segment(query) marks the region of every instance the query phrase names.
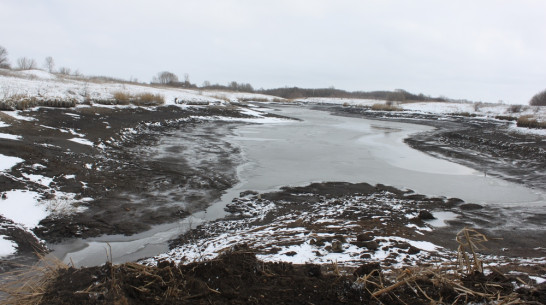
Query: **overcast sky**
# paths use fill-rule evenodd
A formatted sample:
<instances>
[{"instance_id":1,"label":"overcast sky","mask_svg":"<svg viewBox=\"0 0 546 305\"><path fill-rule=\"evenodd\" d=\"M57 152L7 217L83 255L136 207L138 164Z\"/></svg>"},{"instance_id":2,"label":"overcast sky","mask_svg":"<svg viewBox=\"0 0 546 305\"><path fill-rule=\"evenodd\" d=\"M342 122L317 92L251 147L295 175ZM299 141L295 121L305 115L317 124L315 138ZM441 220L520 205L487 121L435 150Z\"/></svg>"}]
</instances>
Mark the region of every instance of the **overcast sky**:
<instances>
[{"instance_id":1,"label":"overcast sky","mask_svg":"<svg viewBox=\"0 0 546 305\"><path fill-rule=\"evenodd\" d=\"M205 80L215 83L226 84L231 81L250 83L257 89L289 86L310 87L333 87L349 90L389 90L401 88L411 92L488 102L527 103L532 96L546 88L546 0L499 0L413 1L365 0L355 1L287 0L265 1L207 0L190 1L180 0L128 1L106 0L0 0L0 45L8 50L11 65L20 57L34 58L41 66L46 56L52 56L58 67L68 67L87 75L103 75L148 82L160 71L171 71L182 79L185 73L189 74L191 82L201 85Z\"/></svg>"}]
</instances>

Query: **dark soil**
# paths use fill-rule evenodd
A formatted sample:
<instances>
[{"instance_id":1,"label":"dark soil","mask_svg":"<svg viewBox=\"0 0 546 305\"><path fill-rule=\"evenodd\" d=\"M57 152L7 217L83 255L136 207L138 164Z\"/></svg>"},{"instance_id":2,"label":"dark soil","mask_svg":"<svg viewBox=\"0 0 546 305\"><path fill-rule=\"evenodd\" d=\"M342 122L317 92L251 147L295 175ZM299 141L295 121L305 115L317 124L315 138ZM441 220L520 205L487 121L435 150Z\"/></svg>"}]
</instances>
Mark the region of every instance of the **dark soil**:
<instances>
[{"instance_id":1,"label":"dark soil","mask_svg":"<svg viewBox=\"0 0 546 305\"><path fill-rule=\"evenodd\" d=\"M459 277L439 276L427 271L382 270L378 264L366 263L357 268L340 273L336 270L323 265L294 265L287 263L268 263L257 260L251 249L239 246L211 261L181 265L160 263L155 267L147 267L131 263L115 266L108 264L101 267L62 270L51 282L40 304L65 304L69 303L88 304L339 304L426 304L436 301L449 304L466 304L470 302L484 302L494 298L507 301L520 299L520 304L544 304L546 300L546 285L518 288L513 284L518 280L513 276L507 276L499 272L493 272L487 276L480 273ZM393 285L394 289L381 292L381 289ZM461 288L468 289L472 292L461 292ZM405 277L394 277L404 273Z\"/></svg>"},{"instance_id":2,"label":"dark soil","mask_svg":"<svg viewBox=\"0 0 546 305\"><path fill-rule=\"evenodd\" d=\"M92 201L82 201L74 205L87 208L82 212L69 215L58 215L45 218L33 232L46 242L56 242L75 237L82 238L107 234L132 234L149 229L151 225L175 221L216 201L222 193L236 182L236 167L239 161L237 148L223 140L236 124L202 120L194 117L222 116L231 117L246 117L234 107L208 107L183 109L171 106L156 109L146 108L110 108L98 107L63 109L57 108L38 108L20 114L35 119L34 121L19 120L2 113L2 120L12 125L2 129L5 132L22 136L21 140L0 139L0 154L19 157L25 160L0 177L0 193L13 189L28 189L43 194L43 198L55 198L55 191L59 191L77 194L76 200L91 197ZM19 244L18 254L34 253L35 248L42 250L33 238L21 237L14 228L1 231ZM176 143L167 148L167 153L162 157L154 156L151 150L164 137L173 137ZM34 174L54 178L49 187L25 179L22 174ZM95 146L79 144L68 139L79 138L80 133ZM175 157L180 153L195 154L197 162ZM183 208L171 202L186 203ZM65 178L68 174L76 177ZM32 246L26 246L32 240Z\"/></svg>"},{"instance_id":3,"label":"dark soil","mask_svg":"<svg viewBox=\"0 0 546 305\"><path fill-rule=\"evenodd\" d=\"M465 228L477 228L489 238L484 248L479 250L481 254L516 258L540 258L545 257L544 241L546 237L544 230L513 230L505 227L512 220L497 216L502 214L493 207L485 209L480 205L465 202L458 198L428 197L409 190L400 190L396 188L379 184L374 186L364 183L327 182L298 187L285 187L278 191L262 194L243 192L240 198L236 198L226 206L226 211L230 212L228 217L201 225L171 241L169 248L173 249L179 246L213 238L224 233L237 234L238 230L246 228L260 228L264 227L276 230L275 224L286 223L289 229L299 229L290 234L311 236L318 233L329 234L313 242L316 246L323 245L329 248L333 238L342 241L341 246L352 244L361 248L360 257L365 258L388 243L397 249L399 256L389 257L380 262L385 265L400 263L401 259L408 253L409 245L390 240L389 236L397 236L419 241L427 241L453 251L457 250L458 244L455 240L456 234ZM433 218L435 212L452 212L457 218L447 221L448 225L441 227L433 227L426 222ZM275 245L277 236L271 236L267 246L253 247L257 253L278 253L280 244ZM527 222L538 226L546 221L546 216L542 214L535 214ZM307 242L309 238L298 238L294 235L292 244L301 244ZM268 208L266 214L255 214L259 210L272 205L276 208ZM328 223L315 223L315 220L326 220ZM367 240L359 240L363 235L370 236ZM419 254L419 249L410 249L417 252L409 254ZM333 214L331 207L337 207ZM287 239L279 234L280 239Z\"/></svg>"}]
</instances>

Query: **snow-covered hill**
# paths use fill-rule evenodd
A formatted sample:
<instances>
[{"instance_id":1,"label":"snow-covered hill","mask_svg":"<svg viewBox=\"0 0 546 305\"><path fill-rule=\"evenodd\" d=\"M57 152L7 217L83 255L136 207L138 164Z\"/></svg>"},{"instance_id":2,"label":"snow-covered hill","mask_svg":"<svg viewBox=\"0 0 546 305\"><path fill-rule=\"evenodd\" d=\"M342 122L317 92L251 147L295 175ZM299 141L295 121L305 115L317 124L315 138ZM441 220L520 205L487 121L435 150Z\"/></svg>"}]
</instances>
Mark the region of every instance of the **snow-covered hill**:
<instances>
[{"instance_id":1,"label":"snow-covered hill","mask_svg":"<svg viewBox=\"0 0 546 305\"><path fill-rule=\"evenodd\" d=\"M216 104L244 99L254 99L263 101L277 99L276 97L266 95L246 93L215 91L192 90L154 85L124 82L116 82L98 78L77 77L54 74L39 70L16 71L0 69L0 101L8 99L20 100L26 98L34 98L38 100L74 100L80 104L95 101L108 101L114 99L114 94L119 92L132 95L136 95L146 93L163 96L166 105L172 105L178 103L211 103Z\"/></svg>"}]
</instances>

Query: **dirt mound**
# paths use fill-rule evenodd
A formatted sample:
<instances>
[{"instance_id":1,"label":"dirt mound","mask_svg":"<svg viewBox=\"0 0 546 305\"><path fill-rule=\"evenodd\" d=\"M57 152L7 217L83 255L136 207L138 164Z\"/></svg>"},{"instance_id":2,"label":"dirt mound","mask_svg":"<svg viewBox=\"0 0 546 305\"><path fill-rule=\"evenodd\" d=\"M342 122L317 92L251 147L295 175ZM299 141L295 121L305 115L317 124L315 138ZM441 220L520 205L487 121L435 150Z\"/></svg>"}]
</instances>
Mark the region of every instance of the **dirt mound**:
<instances>
[{"instance_id":1,"label":"dirt mound","mask_svg":"<svg viewBox=\"0 0 546 305\"><path fill-rule=\"evenodd\" d=\"M495 271L487 275L475 273L462 277L456 277L440 270L381 270L379 264L367 263L354 270L338 270L336 266L312 265L295 265L288 263L268 263L259 261L250 249L243 246L226 253L213 260L177 266L171 263L161 262L155 268L132 263L115 266L109 264L99 267L77 269L71 268L61 270L48 287L42 299L41 304L240 304L332 304L336 303L357 304L422 304L440 301L451 304L465 304L469 302L482 302L497 298L502 301L519 301L524 304L537 304L546 300L545 286L516 288L514 282L518 280Z\"/></svg>"}]
</instances>

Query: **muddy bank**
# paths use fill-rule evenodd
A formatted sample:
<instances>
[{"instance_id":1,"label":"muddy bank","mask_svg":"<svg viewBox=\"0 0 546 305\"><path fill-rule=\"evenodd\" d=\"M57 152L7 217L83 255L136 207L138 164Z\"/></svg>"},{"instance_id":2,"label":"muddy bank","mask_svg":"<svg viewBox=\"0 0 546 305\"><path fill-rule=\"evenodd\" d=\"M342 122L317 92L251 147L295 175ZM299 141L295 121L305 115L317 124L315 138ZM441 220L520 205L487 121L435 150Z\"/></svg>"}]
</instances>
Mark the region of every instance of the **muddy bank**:
<instances>
[{"instance_id":1,"label":"muddy bank","mask_svg":"<svg viewBox=\"0 0 546 305\"><path fill-rule=\"evenodd\" d=\"M467 274L445 273L450 269L423 269L385 270L377 263L363 263L358 268L340 269L334 264L326 265L278 263L264 262L257 259L252 249L244 246L231 249L214 260L183 265L161 263L157 266L149 267L130 263L117 266L107 265L100 267L78 269L70 268L61 270L50 279L40 304L64 304L69 303L90 304L335 304L422 304L439 302L453 304L481 303L490 301L515 302L519 304L540 304L546 302L546 288L544 284L533 287L514 284L524 280L516 276L503 274L499 269L487 275L480 273Z\"/></svg>"},{"instance_id":2,"label":"muddy bank","mask_svg":"<svg viewBox=\"0 0 546 305\"><path fill-rule=\"evenodd\" d=\"M406 139L405 142L412 147L434 156L467 166L488 175L493 175L509 181L523 184L530 187L546 190L546 139L541 136L516 132L509 128L513 123L501 120L483 119L456 114L448 115L437 115L407 112L380 112L358 107L324 106L316 106L315 109L330 111L332 114L380 120L398 121L426 125L436 127L434 131L416 134Z\"/></svg>"},{"instance_id":3,"label":"muddy bank","mask_svg":"<svg viewBox=\"0 0 546 305\"><path fill-rule=\"evenodd\" d=\"M456 234L466 227L476 228L490 240L480 253L485 256L502 256L505 262L528 259L540 261L546 254L543 244L546 234L543 230L525 232L508 229L489 229L506 227L501 224L492 227L492 222L510 222L497 211L491 211L477 204L467 203L457 198L429 197L417 194L410 190L402 190L382 185L373 186L365 183L330 182L326 183L316 183L303 187L288 187L276 192L261 194L246 192L225 207L231 213L228 217L202 225L171 242L171 252L142 262L151 263L162 260L181 262L213 258L224 250L243 241L253 248L261 259L279 261L327 263L334 259L341 265L359 264L362 260L379 262L383 265L425 264L435 261L449 260L457 249ZM544 223L546 217L537 215L535 221Z\"/></svg>"},{"instance_id":4,"label":"muddy bank","mask_svg":"<svg viewBox=\"0 0 546 305\"><path fill-rule=\"evenodd\" d=\"M83 238L108 234L132 234L149 229L151 225L176 221L196 210L200 210L216 200L237 181L236 168L240 161L238 149L224 140L238 124L209 119L215 117L243 118L248 116L235 107L197 107L183 109L171 106L156 108L128 108L82 107L71 109L39 108L19 114L23 119L0 113L3 121L11 126L2 128L2 132L18 135L18 139L0 139L0 154L25 160L0 176L0 193L15 189L24 189L39 193L42 199L52 202L65 200L60 194L76 194L69 211L53 213L45 219L33 230L37 237L47 242L57 242L69 238ZM45 250L35 237L23 236L10 227L8 221L0 232L19 244L18 254ZM164 145L165 151L157 151L160 140L170 138L171 142ZM25 246L30 240L34 243L32 247Z\"/></svg>"},{"instance_id":5,"label":"muddy bank","mask_svg":"<svg viewBox=\"0 0 546 305\"><path fill-rule=\"evenodd\" d=\"M455 246L453 235L448 239L434 233L439 229L433 225L434 217L447 210L457 213L458 220L466 220L465 213L481 209L478 205L466 203L456 198L428 197L413 192L382 185L373 186L365 183L312 183L303 187L286 187L279 191L261 194L252 191L244 192L226 208L231 212L229 217L205 224L182 236L171 244L173 251L165 256L145 261L145 265L133 263L76 269L66 266L48 275L39 304L61 304L77 302L83 304L211 304L330 304L335 303L358 304L423 304L433 302L445 302L451 304L485 303L490 301L517 302L521 304L540 304L546 302L546 286L534 282L545 274L546 264L522 258L513 260L480 254L486 272L458 268L456 261L457 251L430 246L432 241L437 245ZM304 252L325 259L317 264L317 258L303 264L292 261ZM214 258L208 256L210 248L217 248Z\"/></svg>"}]
</instances>

